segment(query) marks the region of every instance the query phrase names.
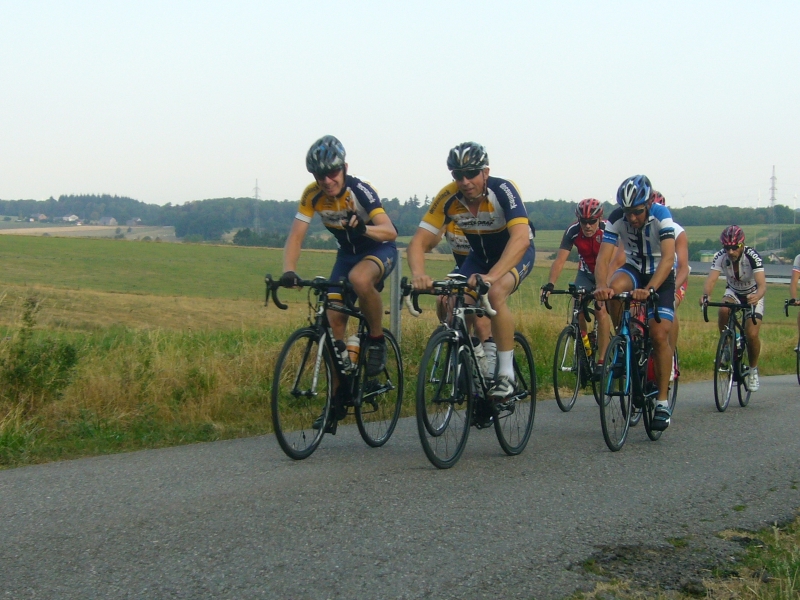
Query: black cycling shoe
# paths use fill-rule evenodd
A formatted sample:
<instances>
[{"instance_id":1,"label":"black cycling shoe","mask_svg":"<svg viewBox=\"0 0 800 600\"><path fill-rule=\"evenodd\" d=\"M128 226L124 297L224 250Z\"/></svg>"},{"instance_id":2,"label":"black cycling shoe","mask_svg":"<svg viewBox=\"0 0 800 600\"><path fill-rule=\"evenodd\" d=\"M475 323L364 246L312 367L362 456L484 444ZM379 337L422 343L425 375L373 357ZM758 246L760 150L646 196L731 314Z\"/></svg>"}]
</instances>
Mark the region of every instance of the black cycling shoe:
<instances>
[{"instance_id":1,"label":"black cycling shoe","mask_svg":"<svg viewBox=\"0 0 800 600\"><path fill-rule=\"evenodd\" d=\"M340 396L339 391L342 390L341 386L334 396L333 401L333 405L329 413L329 418L327 423L325 426L325 432L335 434L338 421L347 417L347 408L344 404ZM312 424L312 428L316 430L320 429L323 425L325 411L323 411Z\"/></svg>"},{"instance_id":2,"label":"black cycling shoe","mask_svg":"<svg viewBox=\"0 0 800 600\"><path fill-rule=\"evenodd\" d=\"M671 412L668 407L659 404L656 407L655 413L651 425L651 429L657 431L664 431L669 427L671 419Z\"/></svg>"},{"instance_id":3,"label":"black cycling shoe","mask_svg":"<svg viewBox=\"0 0 800 600\"><path fill-rule=\"evenodd\" d=\"M369 340L367 351L366 370L367 377L375 377L381 374L386 367L387 353L385 338L378 340Z\"/></svg>"}]
</instances>

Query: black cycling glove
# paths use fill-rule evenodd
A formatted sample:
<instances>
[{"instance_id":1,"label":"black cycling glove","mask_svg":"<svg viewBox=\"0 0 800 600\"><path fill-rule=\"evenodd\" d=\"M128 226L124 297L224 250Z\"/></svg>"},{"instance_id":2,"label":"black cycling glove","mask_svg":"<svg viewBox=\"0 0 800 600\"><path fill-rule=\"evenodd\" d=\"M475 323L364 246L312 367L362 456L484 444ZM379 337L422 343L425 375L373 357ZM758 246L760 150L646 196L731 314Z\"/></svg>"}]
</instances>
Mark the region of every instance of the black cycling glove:
<instances>
[{"instance_id":1,"label":"black cycling glove","mask_svg":"<svg viewBox=\"0 0 800 600\"><path fill-rule=\"evenodd\" d=\"M554 289L554 283L548 283L541 287L541 292L540 301L543 303Z\"/></svg>"},{"instance_id":2,"label":"black cycling glove","mask_svg":"<svg viewBox=\"0 0 800 600\"><path fill-rule=\"evenodd\" d=\"M347 215L347 218L345 227L357 235L364 235L366 232L366 223L354 212L350 211ZM356 224L351 227L350 223L354 215L356 219Z\"/></svg>"},{"instance_id":3,"label":"black cycling glove","mask_svg":"<svg viewBox=\"0 0 800 600\"><path fill-rule=\"evenodd\" d=\"M281 277L279 281L280 285L284 287L295 287L299 286L300 278L294 271L286 271Z\"/></svg>"}]
</instances>

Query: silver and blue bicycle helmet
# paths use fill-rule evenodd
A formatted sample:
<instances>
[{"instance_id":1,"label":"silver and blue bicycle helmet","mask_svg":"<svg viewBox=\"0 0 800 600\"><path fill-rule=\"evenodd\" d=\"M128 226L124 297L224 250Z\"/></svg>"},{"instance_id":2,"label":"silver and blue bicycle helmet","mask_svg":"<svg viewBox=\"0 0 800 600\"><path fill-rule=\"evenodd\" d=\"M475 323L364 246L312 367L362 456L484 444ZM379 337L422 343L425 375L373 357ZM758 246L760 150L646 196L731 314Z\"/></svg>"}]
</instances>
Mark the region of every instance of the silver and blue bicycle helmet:
<instances>
[{"instance_id":1,"label":"silver and blue bicycle helmet","mask_svg":"<svg viewBox=\"0 0 800 600\"><path fill-rule=\"evenodd\" d=\"M466 142L458 145L450 150L447 160L447 166L449 171L460 170L465 170L482 169L489 166L488 154L483 146L474 142Z\"/></svg>"},{"instance_id":2,"label":"silver and blue bicycle helmet","mask_svg":"<svg viewBox=\"0 0 800 600\"><path fill-rule=\"evenodd\" d=\"M331 135L326 135L314 142L307 153L306 160L307 170L311 173L316 176L322 175L338 169L344 168L346 155L345 150L341 142L335 137Z\"/></svg>"},{"instance_id":3,"label":"silver and blue bicycle helmet","mask_svg":"<svg viewBox=\"0 0 800 600\"><path fill-rule=\"evenodd\" d=\"M650 198L652 190L651 182L646 175L636 175L626 179L620 186L617 193L616 202L624 209L645 205Z\"/></svg>"}]
</instances>

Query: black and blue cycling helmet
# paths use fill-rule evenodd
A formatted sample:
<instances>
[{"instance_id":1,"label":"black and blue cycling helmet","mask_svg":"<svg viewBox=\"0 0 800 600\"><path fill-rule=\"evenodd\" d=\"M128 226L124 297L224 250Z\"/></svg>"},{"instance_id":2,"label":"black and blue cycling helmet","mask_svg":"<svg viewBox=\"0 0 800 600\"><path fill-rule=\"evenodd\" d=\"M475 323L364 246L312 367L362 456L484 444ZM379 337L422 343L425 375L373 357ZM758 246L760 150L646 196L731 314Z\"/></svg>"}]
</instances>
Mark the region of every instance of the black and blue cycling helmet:
<instances>
[{"instance_id":1,"label":"black and blue cycling helmet","mask_svg":"<svg viewBox=\"0 0 800 600\"><path fill-rule=\"evenodd\" d=\"M326 135L314 142L307 153L306 160L307 170L311 173L316 176L322 175L338 169L344 168L346 155L345 150L341 142L335 137L331 135Z\"/></svg>"},{"instance_id":2,"label":"black and blue cycling helmet","mask_svg":"<svg viewBox=\"0 0 800 600\"><path fill-rule=\"evenodd\" d=\"M447 166L449 171L460 170L465 170L482 169L489 166L488 154L483 146L474 142L466 142L458 145L450 150L447 160Z\"/></svg>"},{"instance_id":3,"label":"black and blue cycling helmet","mask_svg":"<svg viewBox=\"0 0 800 600\"><path fill-rule=\"evenodd\" d=\"M620 186L617 193L616 201L623 209L646 205L651 196L652 186L647 176L643 175L636 175L626 179Z\"/></svg>"}]
</instances>

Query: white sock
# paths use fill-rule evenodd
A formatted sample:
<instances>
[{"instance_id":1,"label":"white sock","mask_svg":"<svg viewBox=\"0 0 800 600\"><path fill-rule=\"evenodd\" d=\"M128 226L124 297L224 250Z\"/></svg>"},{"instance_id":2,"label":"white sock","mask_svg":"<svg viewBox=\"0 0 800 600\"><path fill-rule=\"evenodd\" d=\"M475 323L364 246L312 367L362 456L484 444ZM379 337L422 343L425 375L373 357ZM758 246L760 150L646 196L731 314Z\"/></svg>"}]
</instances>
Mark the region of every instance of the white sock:
<instances>
[{"instance_id":1,"label":"white sock","mask_svg":"<svg viewBox=\"0 0 800 600\"><path fill-rule=\"evenodd\" d=\"M498 371L498 377L504 376L509 377L511 381L515 381L513 366L513 350L509 351L497 351Z\"/></svg>"}]
</instances>

